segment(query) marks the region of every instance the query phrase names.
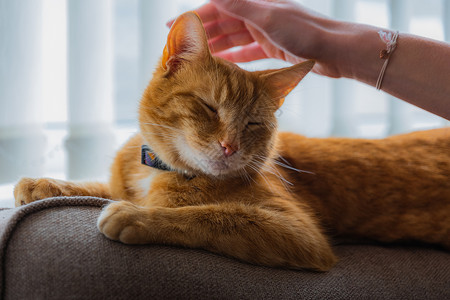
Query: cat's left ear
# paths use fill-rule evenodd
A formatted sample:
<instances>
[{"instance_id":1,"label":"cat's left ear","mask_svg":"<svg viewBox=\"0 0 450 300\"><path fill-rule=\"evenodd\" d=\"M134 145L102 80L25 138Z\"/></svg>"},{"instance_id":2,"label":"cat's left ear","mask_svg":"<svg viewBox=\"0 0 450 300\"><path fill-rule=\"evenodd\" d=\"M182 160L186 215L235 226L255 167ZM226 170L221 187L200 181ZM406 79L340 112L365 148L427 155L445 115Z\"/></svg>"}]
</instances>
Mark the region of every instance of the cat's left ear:
<instances>
[{"instance_id":1,"label":"cat's left ear","mask_svg":"<svg viewBox=\"0 0 450 300\"><path fill-rule=\"evenodd\" d=\"M278 101L279 108L283 103L285 98L298 84L312 69L315 63L313 60L309 60L286 68L284 68L277 70L273 70L262 72L260 76L265 81L268 86L269 90L271 96Z\"/></svg>"},{"instance_id":2,"label":"cat's left ear","mask_svg":"<svg viewBox=\"0 0 450 300\"><path fill-rule=\"evenodd\" d=\"M164 50L162 58L162 67L169 73L176 71L184 62L206 58L210 53L208 45L206 33L201 20L196 12L186 12L177 18L171 27Z\"/></svg>"}]
</instances>

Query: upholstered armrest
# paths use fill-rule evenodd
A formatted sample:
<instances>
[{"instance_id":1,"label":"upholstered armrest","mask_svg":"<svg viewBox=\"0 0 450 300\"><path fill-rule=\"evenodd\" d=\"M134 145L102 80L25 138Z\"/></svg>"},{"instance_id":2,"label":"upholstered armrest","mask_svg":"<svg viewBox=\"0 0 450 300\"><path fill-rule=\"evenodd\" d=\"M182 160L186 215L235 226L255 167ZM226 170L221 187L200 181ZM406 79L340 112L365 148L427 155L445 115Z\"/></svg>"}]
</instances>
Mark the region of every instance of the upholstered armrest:
<instances>
[{"instance_id":1,"label":"upholstered armrest","mask_svg":"<svg viewBox=\"0 0 450 300\"><path fill-rule=\"evenodd\" d=\"M373 245L338 245L334 248L341 261L330 272L322 273L267 268L251 265L204 251L157 245L131 246L108 240L96 229L96 221L102 206L109 204L108 200L89 197L72 197L45 199L20 208L0 210L1 297L5 299L134 299L182 298L261 299L267 298L282 299L330 299L341 298L423 299L450 299L450 254L438 249L415 247L401 247Z\"/></svg>"}]
</instances>

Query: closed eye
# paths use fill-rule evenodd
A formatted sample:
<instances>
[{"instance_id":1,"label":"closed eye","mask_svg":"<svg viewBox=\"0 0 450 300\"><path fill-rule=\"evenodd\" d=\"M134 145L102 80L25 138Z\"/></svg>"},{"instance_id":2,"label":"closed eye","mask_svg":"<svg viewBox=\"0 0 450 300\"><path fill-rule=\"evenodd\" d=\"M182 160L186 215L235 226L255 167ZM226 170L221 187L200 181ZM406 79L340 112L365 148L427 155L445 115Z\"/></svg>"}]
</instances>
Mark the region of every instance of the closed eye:
<instances>
[{"instance_id":1,"label":"closed eye","mask_svg":"<svg viewBox=\"0 0 450 300\"><path fill-rule=\"evenodd\" d=\"M212 112L215 114L217 114L217 110L212 107L206 103L202 101L202 102L204 105L205 106Z\"/></svg>"},{"instance_id":2,"label":"closed eye","mask_svg":"<svg viewBox=\"0 0 450 300\"><path fill-rule=\"evenodd\" d=\"M250 126L257 126L262 125L262 122L248 122L247 125Z\"/></svg>"}]
</instances>

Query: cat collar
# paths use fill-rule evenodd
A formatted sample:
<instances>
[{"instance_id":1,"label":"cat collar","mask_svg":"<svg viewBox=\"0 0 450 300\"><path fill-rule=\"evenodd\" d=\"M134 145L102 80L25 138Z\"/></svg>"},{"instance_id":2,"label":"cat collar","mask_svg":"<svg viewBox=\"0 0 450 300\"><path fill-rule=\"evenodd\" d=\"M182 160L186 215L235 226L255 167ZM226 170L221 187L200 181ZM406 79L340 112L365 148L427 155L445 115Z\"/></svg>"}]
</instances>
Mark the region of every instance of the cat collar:
<instances>
[{"instance_id":1,"label":"cat collar","mask_svg":"<svg viewBox=\"0 0 450 300\"><path fill-rule=\"evenodd\" d=\"M152 151L150 147L146 145L142 145L141 150L141 164L149 166L160 170L167 171L172 171L172 169L158 158L154 152Z\"/></svg>"}]
</instances>

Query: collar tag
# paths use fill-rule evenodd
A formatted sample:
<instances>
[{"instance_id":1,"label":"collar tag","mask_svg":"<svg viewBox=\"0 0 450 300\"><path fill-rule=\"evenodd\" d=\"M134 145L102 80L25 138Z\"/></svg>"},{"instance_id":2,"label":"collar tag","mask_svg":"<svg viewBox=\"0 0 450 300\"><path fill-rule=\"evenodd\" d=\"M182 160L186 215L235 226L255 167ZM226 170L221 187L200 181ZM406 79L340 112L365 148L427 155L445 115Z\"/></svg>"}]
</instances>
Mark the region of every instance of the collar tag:
<instances>
[{"instance_id":1,"label":"collar tag","mask_svg":"<svg viewBox=\"0 0 450 300\"><path fill-rule=\"evenodd\" d=\"M150 147L146 145L142 145L141 150L141 164L158 169L167 171L171 171L170 167L163 163L150 148Z\"/></svg>"}]
</instances>

